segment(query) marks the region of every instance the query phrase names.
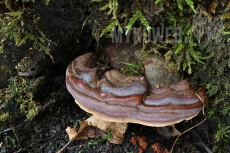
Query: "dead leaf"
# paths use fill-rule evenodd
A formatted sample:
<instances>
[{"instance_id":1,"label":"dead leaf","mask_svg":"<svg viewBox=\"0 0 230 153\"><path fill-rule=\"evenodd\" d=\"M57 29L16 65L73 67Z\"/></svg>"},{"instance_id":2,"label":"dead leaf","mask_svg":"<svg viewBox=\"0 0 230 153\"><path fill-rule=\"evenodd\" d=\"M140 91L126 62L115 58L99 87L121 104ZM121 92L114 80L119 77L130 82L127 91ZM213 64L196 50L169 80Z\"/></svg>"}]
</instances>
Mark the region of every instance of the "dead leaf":
<instances>
[{"instance_id":1,"label":"dead leaf","mask_svg":"<svg viewBox=\"0 0 230 153\"><path fill-rule=\"evenodd\" d=\"M87 125L90 125L96 127L105 132L108 132L106 131L111 130L112 137L110 143L118 144L122 144L124 138L123 135L125 132L127 128L127 123L123 123L111 122L105 121L97 118L93 116L92 116L85 121L89 124Z\"/></svg>"},{"instance_id":2,"label":"dead leaf","mask_svg":"<svg viewBox=\"0 0 230 153\"><path fill-rule=\"evenodd\" d=\"M122 144L124 138L123 135L125 132L127 128L127 123L122 123L110 122L99 119L93 116L91 116L91 117L84 121L80 123L80 127L78 131L77 132L76 128L67 127L66 130L70 140L79 140L91 138L98 138L99 136L103 136L108 130L112 130L111 131L112 136L110 142L113 143L118 144ZM94 128L95 127L97 128Z\"/></svg>"},{"instance_id":3,"label":"dead leaf","mask_svg":"<svg viewBox=\"0 0 230 153\"><path fill-rule=\"evenodd\" d=\"M89 125L84 121L83 120L80 124L80 125L77 135L73 140L77 140L88 139L88 137Z\"/></svg>"},{"instance_id":4,"label":"dead leaf","mask_svg":"<svg viewBox=\"0 0 230 153\"><path fill-rule=\"evenodd\" d=\"M69 140L80 140L89 138L87 137L89 128L88 124L85 122L81 122L80 125L80 127L78 131L77 130L76 128L67 127L66 130L67 133L69 137Z\"/></svg>"},{"instance_id":5,"label":"dead leaf","mask_svg":"<svg viewBox=\"0 0 230 153\"><path fill-rule=\"evenodd\" d=\"M80 123L80 126L78 132L76 128L67 127L66 130L67 133L69 137L69 140L79 140L91 138L97 138L103 135L104 135L105 132L90 125L88 125L86 121L84 121Z\"/></svg>"},{"instance_id":6,"label":"dead leaf","mask_svg":"<svg viewBox=\"0 0 230 153\"><path fill-rule=\"evenodd\" d=\"M89 134L89 130L90 132L89 127L90 127L85 121L80 123L80 127L78 131L77 130L76 128L67 127L66 130L67 133L69 137L69 142L56 153L62 153L65 148L74 140L78 140L87 139Z\"/></svg>"},{"instance_id":7,"label":"dead leaf","mask_svg":"<svg viewBox=\"0 0 230 153\"><path fill-rule=\"evenodd\" d=\"M76 138L77 132L75 128L74 128L68 127L65 129L69 137L69 140L72 140L75 136Z\"/></svg>"}]
</instances>

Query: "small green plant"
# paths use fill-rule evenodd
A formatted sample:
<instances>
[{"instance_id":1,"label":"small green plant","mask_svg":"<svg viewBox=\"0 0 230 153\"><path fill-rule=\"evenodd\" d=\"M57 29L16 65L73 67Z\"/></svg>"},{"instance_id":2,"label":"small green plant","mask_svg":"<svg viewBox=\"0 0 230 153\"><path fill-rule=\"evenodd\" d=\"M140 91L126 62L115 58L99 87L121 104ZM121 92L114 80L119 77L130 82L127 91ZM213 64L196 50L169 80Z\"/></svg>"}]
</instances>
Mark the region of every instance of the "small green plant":
<instances>
[{"instance_id":1,"label":"small green plant","mask_svg":"<svg viewBox=\"0 0 230 153\"><path fill-rule=\"evenodd\" d=\"M81 121L82 120L73 120L71 119L70 121L74 126L75 127L79 126Z\"/></svg>"},{"instance_id":2,"label":"small green plant","mask_svg":"<svg viewBox=\"0 0 230 153\"><path fill-rule=\"evenodd\" d=\"M216 141L222 140L228 138L230 138L230 126L227 126L224 124L219 123L218 125L218 129L215 135L215 138L218 140Z\"/></svg>"},{"instance_id":3,"label":"small green plant","mask_svg":"<svg viewBox=\"0 0 230 153\"><path fill-rule=\"evenodd\" d=\"M149 23L145 17L141 12L140 10L137 10L135 14L129 19L129 22L126 27L127 31L126 29L126 35L127 35L133 25L137 20L138 18L141 22L145 27L147 31L150 31L151 29L150 25L149 24Z\"/></svg>"},{"instance_id":4,"label":"small green plant","mask_svg":"<svg viewBox=\"0 0 230 153\"><path fill-rule=\"evenodd\" d=\"M107 131L106 132L102 138L95 140L93 140L87 143L87 145L78 152L81 153L85 151L87 149L88 149L93 146L98 144L107 140L107 141L111 141L112 135L111 129L110 129Z\"/></svg>"},{"instance_id":5,"label":"small green plant","mask_svg":"<svg viewBox=\"0 0 230 153\"><path fill-rule=\"evenodd\" d=\"M120 12L120 7L118 0L107 0L107 2L103 6L98 9L101 11L106 11L107 9L107 15L112 17L109 18L111 19L108 25L102 29L100 36L101 37L107 33L107 32L111 33L115 27L119 27L118 28L121 33L123 33L123 28L124 28L120 22L120 20L129 20L129 21L126 26L125 24L126 32L127 35L133 25L137 20L140 20L147 30L148 31L150 31L151 28L149 23L147 19L140 10L141 9L136 9L134 15L132 12L132 16L131 18L127 17L129 16L129 13L127 12ZM104 2L101 0L92 0L92 2ZM133 3L139 3L137 2L133 1L135 2Z\"/></svg>"},{"instance_id":6,"label":"small green plant","mask_svg":"<svg viewBox=\"0 0 230 153\"><path fill-rule=\"evenodd\" d=\"M138 72L142 72L144 71L143 64L141 64L141 62L136 63L132 62L125 62L120 64L122 64L121 72L127 75L132 75L140 73Z\"/></svg>"},{"instance_id":7,"label":"small green plant","mask_svg":"<svg viewBox=\"0 0 230 153\"><path fill-rule=\"evenodd\" d=\"M109 141L111 141L112 137L112 132L110 128L104 135L105 139Z\"/></svg>"},{"instance_id":8,"label":"small green plant","mask_svg":"<svg viewBox=\"0 0 230 153\"><path fill-rule=\"evenodd\" d=\"M88 142L86 146L83 147L85 148L82 148L79 152L79 153L83 153L86 149L88 149L93 146L97 145L105 140L103 139L97 139L99 140L95 140Z\"/></svg>"},{"instance_id":9,"label":"small green plant","mask_svg":"<svg viewBox=\"0 0 230 153\"><path fill-rule=\"evenodd\" d=\"M171 61L172 58L174 58L176 62L175 61L176 65L178 71L182 68L183 71L188 70L188 74L192 74L192 65L195 65L199 63L202 64L206 64L202 61L210 58L214 55L213 53L209 55L205 56L204 53L203 53L197 49L195 49L197 45L192 38L191 38L188 43L184 43L180 42L176 45L175 45L176 47L171 50L169 50L165 55L166 59L166 63L167 62Z\"/></svg>"},{"instance_id":10,"label":"small green plant","mask_svg":"<svg viewBox=\"0 0 230 153\"><path fill-rule=\"evenodd\" d=\"M214 142L214 146L215 152L222 153L226 153L226 149L229 145L230 133L230 126L226 126L225 124L219 123L218 125L218 129L215 134L214 136L215 136L216 141Z\"/></svg>"},{"instance_id":11,"label":"small green plant","mask_svg":"<svg viewBox=\"0 0 230 153\"><path fill-rule=\"evenodd\" d=\"M116 26L118 26L120 31L122 32L123 31L118 19L117 15L118 13L118 9L119 5L118 0L108 0L108 2L103 6L98 9L101 11L103 11L108 10L107 15L110 16L110 15L112 16L111 19L110 24L102 30L101 35L100 33L101 38L106 32L111 32L112 29ZM102 2L102 0L92 0L92 2Z\"/></svg>"},{"instance_id":12,"label":"small green plant","mask_svg":"<svg viewBox=\"0 0 230 153\"><path fill-rule=\"evenodd\" d=\"M192 9L195 14L196 12L196 11L194 7L194 3L193 0L177 0L177 5L179 9L179 10L183 11L183 6L185 2L191 9ZM157 4L163 1L164 0L156 0L155 3Z\"/></svg>"}]
</instances>

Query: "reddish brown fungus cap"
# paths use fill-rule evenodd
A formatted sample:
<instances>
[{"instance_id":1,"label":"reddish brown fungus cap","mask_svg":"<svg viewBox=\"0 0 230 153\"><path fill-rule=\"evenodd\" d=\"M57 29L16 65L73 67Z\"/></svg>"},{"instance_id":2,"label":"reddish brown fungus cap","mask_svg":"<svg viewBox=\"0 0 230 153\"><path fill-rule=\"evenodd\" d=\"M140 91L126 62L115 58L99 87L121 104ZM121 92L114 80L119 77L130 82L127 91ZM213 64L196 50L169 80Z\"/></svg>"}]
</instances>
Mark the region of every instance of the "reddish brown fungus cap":
<instances>
[{"instance_id":1,"label":"reddish brown fungus cap","mask_svg":"<svg viewBox=\"0 0 230 153\"><path fill-rule=\"evenodd\" d=\"M66 73L66 85L68 90L74 98L77 104L84 110L103 120L115 122L128 122L137 123L150 126L158 127L165 126L180 122L184 120L188 120L196 116L207 102L207 96L204 89L200 88L194 92L190 87L188 80L183 80L173 84L165 85L164 87L155 89L148 90L149 88L148 82L144 76L126 76L115 70L107 71L104 76L100 79L97 78L96 73L97 69L93 63L97 60L96 56L92 53L87 53L76 58L68 67Z\"/></svg>"}]
</instances>

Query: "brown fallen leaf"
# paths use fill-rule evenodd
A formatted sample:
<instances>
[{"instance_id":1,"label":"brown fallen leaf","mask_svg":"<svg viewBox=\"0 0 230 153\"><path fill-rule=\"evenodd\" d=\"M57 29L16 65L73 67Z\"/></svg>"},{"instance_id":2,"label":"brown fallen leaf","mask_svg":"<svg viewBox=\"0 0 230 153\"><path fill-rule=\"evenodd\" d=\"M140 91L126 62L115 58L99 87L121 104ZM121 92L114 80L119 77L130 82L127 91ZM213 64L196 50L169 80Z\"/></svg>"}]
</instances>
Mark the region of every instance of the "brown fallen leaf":
<instances>
[{"instance_id":1,"label":"brown fallen leaf","mask_svg":"<svg viewBox=\"0 0 230 153\"><path fill-rule=\"evenodd\" d=\"M71 140L75 137L77 136L77 132L75 128L68 127L65 129L69 137L69 140Z\"/></svg>"},{"instance_id":2,"label":"brown fallen leaf","mask_svg":"<svg viewBox=\"0 0 230 153\"><path fill-rule=\"evenodd\" d=\"M67 133L69 137L69 140L78 140L87 139L88 137L89 126L88 125L85 121L84 121L80 123L80 127L78 131L77 130L76 128L67 127L66 130Z\"/></svg>"},{"instance_id":3,"label":"brown fallen leaf","mask_svg":"<svg viewBox=\"0 0 230 153\"><path fill-rule=\"evenodd\" d=\"M87 125L90 125L96 127L105 132L108 132L106 131L111 130L112 137L111 138L110 143L118 144L122 144L124 138L123 135L125 132L127 128L127 123L121 123L105 121L97 118L93 116L92 116L85 121L89 124Z\"/></svg>"},{"instance_id":4,"label":"brown fallen leaf","mask_svg":"<svg viewBox=\"0 0 230 153\"><path fill-rule=\"evenodd\" d=\"M58 151L58 153L62 153L65 148L74 140L79 140L91 138L97 138L104 135L109 130L111 130L112 137L110 141L111 143L120 144L123 142L123 135L125 132L127 128L127 123L119 123L109 122L96 118L93 116L91 116L91 117L84 121L80 123L79 131L75 128L68 127L67 126L66 131L69 137L69 141L62 149Z\"/></svg>"},{"instance_id":5,"label":"brown fallen leaf","mask_svg":"<svg viewBox=\"0 0 230 153\"><path fill-rule=\"evenodd\" d=\"M62 153L67 146L74 140L79 140L91 138L96 138L103 135L104 133L104 132L91 126L87 124L88 123L84 121L80 123L79 131L75 128L68 127L65 129L69 137L69 141L64 147L60 149L57 153Z\"/></svg>"}]
</instances>

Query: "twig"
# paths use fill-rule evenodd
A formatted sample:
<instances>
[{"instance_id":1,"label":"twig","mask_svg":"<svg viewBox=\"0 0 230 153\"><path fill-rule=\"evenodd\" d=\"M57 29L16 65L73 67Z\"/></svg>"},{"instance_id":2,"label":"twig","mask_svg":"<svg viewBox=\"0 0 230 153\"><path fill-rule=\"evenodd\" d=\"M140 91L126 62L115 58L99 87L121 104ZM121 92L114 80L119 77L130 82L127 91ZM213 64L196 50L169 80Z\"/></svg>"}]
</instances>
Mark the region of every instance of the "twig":
<instances>
[{"instance_id":1,"label":"twig","mask_svg":"<svg viewBox=\"0 0 230 153\"><path fill-rule=\"evenodd\" d=\"M67 146L72 142L75 137L75 136L70 140L69 141L69 142L56 153L62 153Z\"/></svg>"},{"instance_id":2,"label":"twig","mask_svg":"<svg viewBox=\"0 0 230 153\"><path fill-rule=\"evenodd\" d=\"M185 133L186 133L196 127L203 123L207 118L204 111L204 106L203 104L203 109L202 110L203 114L205 117L201 122L197 124L186 130L179 135L178 136L174 142L170 152L172 153L175 145L180 136L184 134ZM200 100L204 105L204 102L202 98L197 94L195 94Z\"/></svg>"},{"instance_id":3,"label":"twig","mask_svg":"<svg viewBox=\"0 0 230 153\"><path fill-rule=\"evenodd\" d=\"M14 127L11 127L2 131L1 134L4 133L8 132L9 131L13 130L19 127L29 120L30 119L25 119L23 122L18 125Z\"/></svg>"},{"instance_id":4,"label":"twig","mask_svg":"<svg viewBox=\"0 0 230 153\"><path fill-rule=\"evenodd\" d=\"M65 146L60 149L57 153L62 153L67 146L78 136L80 132L78 130L77 134L76 134L67 142ZM75 127L75 126L74 125L74 127Z\"/></svg>"},{"instance_id":5,"label":"twig","mask_svg":"<svg viewBox=\"0 0 230 153\"><path fill-rule=\"evenodd\" d=\"M16 139L17 143L19 143L20 146L18 135L17 137L17 134L15 132L14 128L12 131Z\"/></svg>"},{"instance_id":6,"label":"twig","mask_svg":"<svg viewBox=\"0 0 230 153\"><path fill-rule=\"evenodd\" d=\"M22 148L21 148L17 151L15 152L17 153L21 152Z\"/></svg>"},{"instance_id":7,"label":"twig","mask_svg":"<svg viewBox=\"0 0 230 153\"><path fill-rule=\"evenodd\" d=\"M209 148L200 138L199 142L195 143L195 144L203 147L207 152L208 153L213 153L213 150L212 152L210 148L209 150Z\"/></svg>"},{"instance_id":8,"label":"twig","mask_svg":"<svg viewBox=\"0 0 230 153\"><path fill-rule=\"evenodd\" d=\"M75 135L74 134L70 140L69 140L65 146L60 149L57 153L62 153L67 146L74 140L78 137L81 132L82 128L83 130L87 124L80 124L80 127ZM73 127L76 128L76 125ZM84 123L86 123L85 121ZM82 123L83 123L83 122L82 121Z\"/></svg>"},{"instance_id":9,"label":"twig","mask_svg":"<svg viewBox=\"0 0 230 153\"><path fill-rule=\"evenodd\" d=\"M174 142L174 143L170 152L172 153L175 145L180 136L186 133L196 127L203 123L206 119L207 118L204 119L199 123L186 130L179 135L178 136Z\"/></svg>"},{"instance_id":10,"label":"twig","mask_svg":"<svg viewBox=\"0 0 230 153\"><path fill-rule=\"evenodd\" d=\"M45 110L46 107L50 105L50 104L55 102L55 100L51 100L43 106L38 109L38 112L42 111L40 110Z\"/></svg>"},{"instance_id":11,"label":"twig","mask_svg":"<svg viewBox=\"0 0 230 153\"><path fill-rule=\"evenodd\" d=\"M2 131L1 134L4 133L8 132L9 131L14 130L18 128L31 119L25 119L23 122L18 125L17 126L8 128ZM46 107L52 103L56 102L54 101L56 100L51 100L43 106L38 109L38 112L42 111L40 110L45 110Z\"/></svg>"},{"instance_id":12,"label":"twig","mask_svg":"<svg viewBox=\"0 0 230 153\"><path fill-rule=\"evenodd\" d=\"M198 134L194 132L190 132L192 133L198 137L199 141L195 143L194 144L198 145L204 148L207 152L208 153L213 153L213 151L203 142Z\"/></svg>"}]
</instances>

